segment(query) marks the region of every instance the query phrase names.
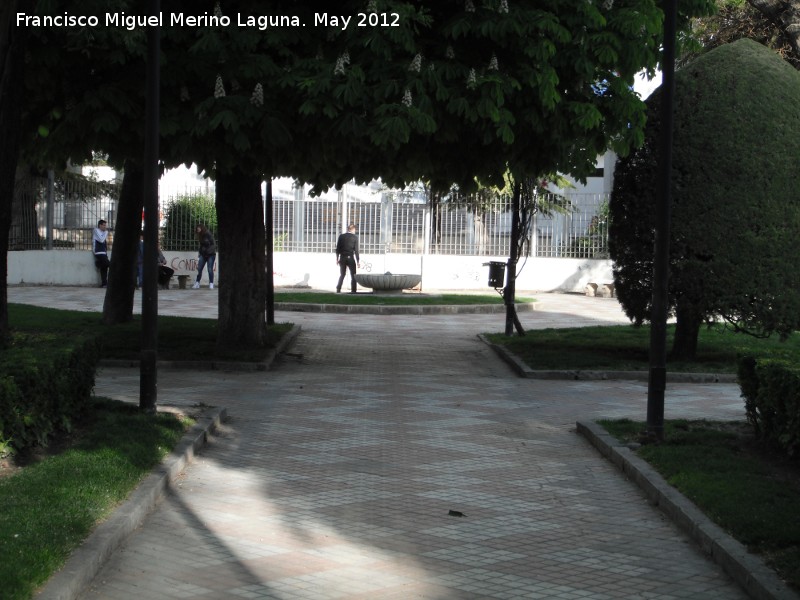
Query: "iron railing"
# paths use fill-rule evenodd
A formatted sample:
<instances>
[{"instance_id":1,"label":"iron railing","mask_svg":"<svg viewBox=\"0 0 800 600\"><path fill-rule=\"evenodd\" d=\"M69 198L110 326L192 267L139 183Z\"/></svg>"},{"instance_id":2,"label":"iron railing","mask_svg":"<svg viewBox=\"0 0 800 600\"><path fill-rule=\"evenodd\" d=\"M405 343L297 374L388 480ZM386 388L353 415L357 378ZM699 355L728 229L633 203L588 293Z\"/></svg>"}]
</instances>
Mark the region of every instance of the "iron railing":
<instances>
[{"instance_id":1,"label":"iron railing","mask_svg":"<svg viewBox=\"0 0 800 600\"><path fill-rule=\"evenodd\" d=\"M511 197L500 196L479 205L468 198L459 202L442 202L434 213L428 204L413 196L393 193L367 192L355 186L346 186L341 192L319 198L307 197L303 188L288 190L277 188L273 201L273 236L275 251L333 252L339 234L351 223L356 224L363 254L392 253L503 256L508 254L511 229ZM16 195L10 249L72 248L85 251L91 249L91 232L100 218L107 220L113 233L120 186L90 182L57 182L49 186L47 180L29 180ZM546 257L606 258L608 243L608 197L602 194L568 194L554 202L543 195L538 206L561 208L536 211L526 236L526 255ZM175 204L188 197L214 198L213 186L195 189L161 190L161 213L162 241L178 250L194 249L195 245L194 231L197 215L187 210L174 210Z\"/></svg>"}]
</instances>

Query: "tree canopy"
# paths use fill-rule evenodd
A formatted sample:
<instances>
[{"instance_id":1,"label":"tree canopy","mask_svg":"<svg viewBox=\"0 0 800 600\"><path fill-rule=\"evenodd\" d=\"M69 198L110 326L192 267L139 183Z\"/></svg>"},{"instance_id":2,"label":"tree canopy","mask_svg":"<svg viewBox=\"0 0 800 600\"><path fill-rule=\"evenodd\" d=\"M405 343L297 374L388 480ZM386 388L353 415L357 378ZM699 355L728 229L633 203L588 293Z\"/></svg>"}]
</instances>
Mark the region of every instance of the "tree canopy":
<instances>
[{"instance_id":1,"label":"tree canopy","mask_svg":"<svg viewBox=\"0 0 800 600\"><path fill-rule=\"evenodd\" d=\"M336 5L337 14L353 20L345 27L311 3L226 0L217 4L212 13L236 21L242 15L264 14L291 15L306 27L241 28L237 27L164 28L164 117L162 122L167 163L194 162L210 173L230 166L263 174L288 175L324 188L355 178L365 182L377 177L398 184L420 179L470 187L477 176L499 185L507 170L528 174L561 171L581 177L592 171L596 157L610 146L623 153L643 140L644 108L631 88L635 74L643 69L653 72L658 67L662 13L655 3L645 0L595 2L568 0L556 3L505 0L424 2L391 0L351 1ZM681 4L686 15L704 13L712 3L698 0ZM169 2L167 6L200 12L196 3ZM311 26L323 14L328 16L328 25Z\"/></svg>"},{"instance_id":2,"label":"tree canopy","mask_svg":"<svg viewBox=\"0 0 800 600\"><path fill-rule=\"evenodd\" d=\"M778 3L767 0L715 0L716 8L713 14L694 19L688 37L685 54L678 60L682 64L686 64L704 52L719 46L744 38L752 39L774 50L785 60L797 69L800 69L800 1L796 0Z\"/></svg>"},{"instance_id":3,"label":"tree canopy","mask_svg":"<svg viewBox=\"0 0 800 600\"><path fill-rule=\"evenodd\" d=\"M162 7L167 23L171 14L204 15L210 24L199 26L165 26L162 32L161 149L165 166L194 162L215 178L252 179L245 191L227 182L221 188L235 195L220 195L220 232L233 265L255 260L264 251L254 224L260 223L256 182L267 176L289 175L320 189L352 180L367 181L379 176L393 185L424 179L440 190L456 183L465 191L477 184L500 185L509 171L519 179L559 171L581 179L593 170L596 157L610 146L622 154L644 141L645 107L632 89L635 73L659 67L663 13L653 0L562 0L555 2L536 0L346 1L337 5L335 15L319 3L243 0L202 1L164 0ZM83 150L103 150L113 159L139 149L141 122L144 34L142 28L100 27L38 33L66 37L67 58L60 64L56 44L50 44L47 66L77 101L41 93L31 101L50 135L38 142L72 156ZM681 2L683 19L710 10L711 0ZM244 320L261 301L257 294L249 308L221 305L220 310ZM264 15L290 18L282 25L238 25ZM137 9L127 0L115 0L113 9L134 14ZM42 10L63 12L62 0L50 0ZM259 331L258 316L255 322L238 324L241 332ZM241 283L247 290L264 287L259 279ZM83 10L110 11L92 0ZM243 277L258 277L259 263ZM248 231L240 227L244 218L252 222Z\"/></svg>"},{"instance_id":4,"label":"tree canopy","mask_svg":"<svg viewBox=\"0 0 800 600\"><path fill-rule=\"evenodd\" d=\"M750 40L741 40L709 51L676 73L675 114L672 189L673 196L669 297L678 324L672 353L690 358L695 352L699 327L704 321L721 318L738 329L761 336L774 332L785 335L800 327L800 278L792 262L800 223L800 196L795 177L800 170L800 75L772 51ZM618 162L611 202L610 254L613 259L616 289L626 314L638 324L649 319L651 309L654 221L661 93L660 87L647 101L649 115L644 146Z\"/></svg>"}]
</instances>

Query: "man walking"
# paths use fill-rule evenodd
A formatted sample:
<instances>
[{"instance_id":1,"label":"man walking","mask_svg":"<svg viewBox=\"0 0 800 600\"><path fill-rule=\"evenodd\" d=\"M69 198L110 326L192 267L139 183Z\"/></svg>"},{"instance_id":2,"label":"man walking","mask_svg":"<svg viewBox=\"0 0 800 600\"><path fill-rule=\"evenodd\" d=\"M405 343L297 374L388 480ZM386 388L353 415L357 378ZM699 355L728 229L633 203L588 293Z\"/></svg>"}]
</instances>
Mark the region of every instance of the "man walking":
<instances>
[{"instance_id":1,"label":"man walking","mask_svg":"<svg viewBox=\"0 0 800 600\"><path fill-rule=\"evenodd\" d=\"M346 233L342 233L337 240L336 251L336 259L340 269L340 276L335 290L339 294L348 268L351 276L351 293L356 293L357 288L356 275L356 267L360 265L360 260L358 243L358 239L355 233L356 227L354 224L350 224Z\"/></svg>"}]
</instances>

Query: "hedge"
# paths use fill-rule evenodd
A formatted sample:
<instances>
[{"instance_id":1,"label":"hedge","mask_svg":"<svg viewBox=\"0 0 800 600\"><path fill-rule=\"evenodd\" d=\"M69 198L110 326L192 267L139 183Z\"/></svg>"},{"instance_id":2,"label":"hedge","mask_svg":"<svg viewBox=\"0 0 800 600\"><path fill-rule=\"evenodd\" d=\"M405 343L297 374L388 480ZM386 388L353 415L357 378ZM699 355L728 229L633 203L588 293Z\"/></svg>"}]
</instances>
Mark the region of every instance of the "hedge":
<instances>
[{"instance_id":1,"label":"hedge","mask_svg":"<svg viewBox=\"0 0 800 600\"><path fill-rule=\"evenodd\" d=\"M745 404L747 420L753 426L755 433L760 439L775 444L792 456L800 449L800 367L778 360L757 360L752 357L741 357L738 366L738 378Z\"/></svg>"},{"instance_id":2,"label":"hedge","mask_svg":"<svg viewBox=\"0 0 800 600\"><path fill-rule=\"evenodd\" d=\"M99 358L99 347L96 338L77 339L45 334L40 335L16 333L12 335L11 345L3 353L0 363L0 448L5 447L18 451L38 445L45 445L57 430L70 431L73 423L87 410L94 386L96 369Z\"/></svg>"}]
</instances>

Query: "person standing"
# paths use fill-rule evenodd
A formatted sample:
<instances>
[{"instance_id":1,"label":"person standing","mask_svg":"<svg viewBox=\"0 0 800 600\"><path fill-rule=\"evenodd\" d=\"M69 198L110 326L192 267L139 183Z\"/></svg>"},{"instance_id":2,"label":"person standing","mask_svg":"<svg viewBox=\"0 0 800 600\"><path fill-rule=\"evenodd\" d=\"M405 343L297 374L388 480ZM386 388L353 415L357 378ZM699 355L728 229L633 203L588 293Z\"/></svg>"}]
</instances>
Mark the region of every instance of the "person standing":
<instances>
[{"instance_id":1,"label":"person standing","mask_svg":"<svg viewBox=\"0 0 800 600\"><path fill-rule=\"evenodd\" d=\"M99 269L101 277L101 283L100 287L107 287L108 283L108 271L110 262L108 256L108 239L107 222L102 219L98 221L97 227L93 231L93 251L95 266Z\"/></svg>"},{"instance_id":2,"label":"person standing","mask_svg":"<svg viewBox=\"0 0 800 600\"><path fill-rule=\"evenodd\" d=\"M216 247L214 238L208 229L203 224L198 224L195 231L199 242L198 261L198 273L192 289L198 289L202 278L203 268L207 267L209 282L209 289L214 289L214 272L213 272L216 255Z\"/></svg>"},{"instance_id":3,"label":"person standing","mask_svg":"<svg viewBox=\"0 0 800 600\"><path fill-rule=\"evenodd\" d=\"M349 268L351 279L351 293L356 293L357 288L356 275L356 267L360 265L359 247L358 238L355 234L356 227L353 223L347 227L347 232L340 235L337 241L336 250L336 259L340 269L340 276L335 291L339 294L347 271Z\"/></svg>"}]
</instances>

